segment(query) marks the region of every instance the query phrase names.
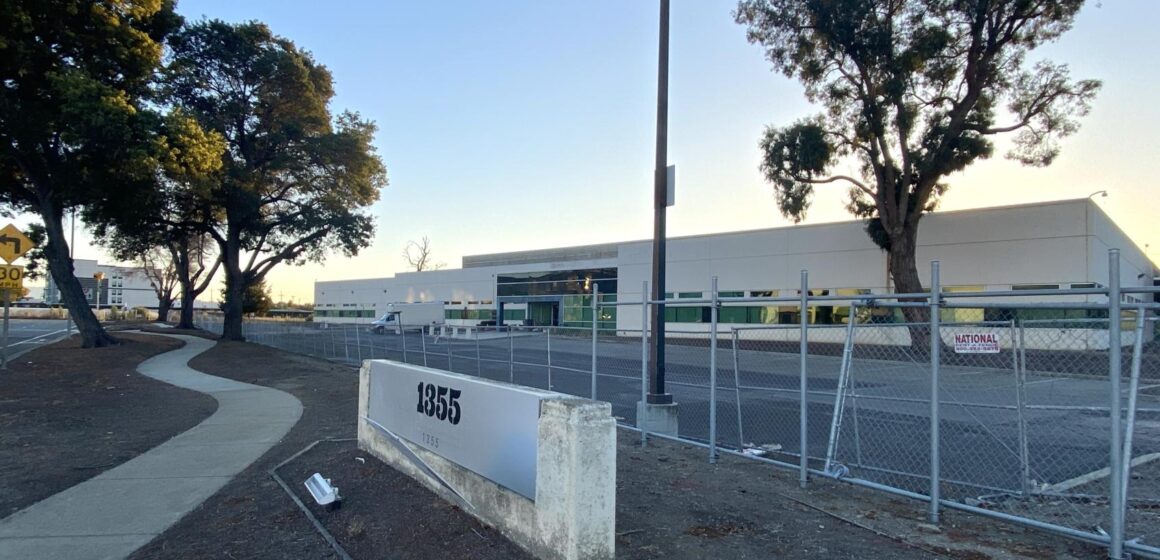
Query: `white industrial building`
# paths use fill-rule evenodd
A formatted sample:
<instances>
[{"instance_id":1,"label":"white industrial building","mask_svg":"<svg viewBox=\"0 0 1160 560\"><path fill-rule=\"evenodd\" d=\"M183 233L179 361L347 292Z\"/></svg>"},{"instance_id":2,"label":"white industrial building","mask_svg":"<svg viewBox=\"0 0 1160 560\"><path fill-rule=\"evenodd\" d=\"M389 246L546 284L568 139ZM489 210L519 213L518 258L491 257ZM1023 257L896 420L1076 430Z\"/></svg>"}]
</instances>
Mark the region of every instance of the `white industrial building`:
<instances>
[{"instance_id":1,"label":"white industrial building","mask_svg":"<svg viewBox=\"0 0 1160 560\"><path fill-rule=\"evenodd\" d=\"M158 299L150 281L143 268L99 264L97 260L73 259L74 273L84 290L90 306L104 308L110 307L126 309L141 308L158 309ZM61 294L51 274L48 274L44 294L44 302L49 305L61 305ZM103 279L98 281L95 277L97 273L103 273Z\"/></svg>"},{"instance_id":2,"label":"white industrial building","mask_svg":"<svg viewBox=\"0 0 1160 560\"><path fill-rule=\"evenodd\" d=\"M563 248L465 256L460 269L399 273L392 277L315 282L315 320L321 322L366 323L383 314L391 303L443 302L447 324L469 325L487 321L524 322L537 325L583 326L592 324L588 297L596 286L605 300L640 301L642 284L651 274L651 240ZM1108 281L1108 248L1121 249L1121 278L1124 286L1151 286L1156 276L1156 266L1092 200L1082 199L935 213L922 218L916 261L925 286L929 284L929 260L940 260L943 290L959 292L1032 289L1069 289L1103 287ZM885 253L869 239L860 220L671 238L667 245L667 290L672 298L708 298L712 277L717 276L720 298L790 296L798 294L801 270L808 270L811 294L850 295L892 292ZM721 310L720 321L729 324L797 323L797 306L778 304L729 305ZM683 323L681 329L694 330L710 320L707 307L667 307L666 322ZM640 329L641 313L608 308L600 312L600 328L631 330ZM1013 311L980 309L946 310L960 320L1011 318ZM811 311L811 320L818 323L845 323L849 308L834 307L822 312ZM1072 317L1073 310L1027 310L1027 317ZM1070 296L1071 301L1102 301L1100 296Z\"/></svg>"}]
</instances>

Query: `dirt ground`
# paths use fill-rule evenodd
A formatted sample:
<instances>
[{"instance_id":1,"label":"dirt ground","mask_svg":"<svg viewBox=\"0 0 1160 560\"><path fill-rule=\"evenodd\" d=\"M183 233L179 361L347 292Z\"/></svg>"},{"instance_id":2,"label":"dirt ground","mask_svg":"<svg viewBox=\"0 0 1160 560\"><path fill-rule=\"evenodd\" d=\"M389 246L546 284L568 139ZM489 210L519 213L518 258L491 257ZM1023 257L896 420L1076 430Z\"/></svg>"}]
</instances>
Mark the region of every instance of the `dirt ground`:
<instances>
[{"instance_id":1,"label":"dirt ground","mask_svg":"<svg viewBox=\"0 0 1160 560\"><path fill-rule=\"evenodd\" d=\"M618 559L685 558L938 558L1097 558L1103 554L1100 549L954 512L946 512L940 528L925 525L925 504L826 480L813 480L808 490L797 489L796 473L738 458L724 457L716 466L706 464L704 448L655 440L642 450L638 434L621 430L618 461ZM357 381L353 368L250 344L223 343L192 361L192 366L208 373L282 389L296 395L304 404L303 418L282 443L178 524L135 554L132 558L333 558L335 554L266 471L318 440L354 437ZM346 497L343 507L335 511L313 510L323 524L354 558L520 558L521 554L499 535L347 442L324 442L280 468L279 473L307 504L311 502L299 486L314 471L333 479Z\"/></svg>"},{"instance_id":2,"label":"dirt ground","mask_svg":"<svg viewBox=\"0 0 1160 560\"><path fill-rule=\"evenodd\" d=\"M118 333L122 346L86 350L80 348L78 337L25 353L0 374L0 518L90 478L137 455L198 424L216 410L217 404L212 397L160 382L135 373L135 366L149 357L184 345L175 339Z\"/></svg>"}]
</instances>

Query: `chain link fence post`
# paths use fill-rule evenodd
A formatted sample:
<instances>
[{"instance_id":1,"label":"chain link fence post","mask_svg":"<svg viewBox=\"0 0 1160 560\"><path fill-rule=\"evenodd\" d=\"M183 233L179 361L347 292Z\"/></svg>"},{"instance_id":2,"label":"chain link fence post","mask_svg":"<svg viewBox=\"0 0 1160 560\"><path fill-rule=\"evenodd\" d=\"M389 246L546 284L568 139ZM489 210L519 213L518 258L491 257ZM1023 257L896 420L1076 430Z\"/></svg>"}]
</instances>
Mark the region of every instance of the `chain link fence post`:
<instances>
[{"instance_id":1,"label":"chain link fence post","mask_svg":"<svg viewBox=\"0 0 1160 560\"><path fill-rule=\"evenodd\" d=\"M1109 348L1110 414L1111 425L1109 493L1111 505L1109 544L1109 559L1118 560L1123 558L1124 523L1125 503L1123 494L1121 445L1123 436L1121 421L1121 315L1120 254L1118 249L1110 249L1108 253L1109 263L1109 292L1108 296L1109 332Z\"/></svg>"},{"instance_id":2,"label":"chain link fence post","mask_svg":"<svg viewBox=\"0 0 1160 560\"><path fill-rule=\"evenodd\" d=\"M808 473L808 390L807 384L808 332L809 315L808 310L808 271L803 269L800 274L801 283L799 316L800 324L800 342L799 346L800 360L799 399L800 445L799 486L804 489L807 485Z\"/></svg>"},{"instance_id":3,"label":"chain link fence post","mask_svg":"<svg viewBox=\"0 0 1160 560\"><path fill-rule=\"evenodd\" d=\"M931 376L930 403L930 495L929 521L933 524L939 524L940 474L940 430L939 385L941 342L940 325L940 262L934 259L931 263L930 312L930 354Z\"/></svg>"},{"instance_id":4,"label":"chain link fence post","mask_svg":"<svg viewBox=\"0 0 1160 560\"><path fill-rule=\"evenodd\" d=\"M598 300L600 296L598 283L594 283L593 287L591 307L592 313L591 338L591 387L590 391L592 400L597 400L597 362L598 340L598 317L599 313Z\"/></svg>"},{"instance_id":5,"label":"chain link fence post","mask_svg":"<svg viewBox=\"0 0 1160 560\"><path fill-rule=\"evenodd\" d=\"M426 347L426 334L422 330L420 333L420 339L422 348L422 352L423 362L424 367L428 367L428 355ZM435 327L431 327L432 329Z\"/></svg>"},{"instance_id":6,"label":"chain link fence post","mask_svg":"<svg viewBox=\"0 0 1160 560\"><path fill-rule=\"evenodd\" d=\"M732 351L734 378L735 398L735 405L737 418L738 440L738 450L743 451L747 448L744 438L742 414L741 391L739 369L739 333L737 329L733 327L732 332Z\"/></svg>"},{"instance_id":7,"label":"chain link fence post","mask_svg":"<svg viewBox=\"0 0 1160 560\"><path fill-rule=\"evenodd\" d=\"M647 402L648 374L649 339L648 332L649 328L648 321L648 313L649 309L648 296L648 281L643 281L641 295L641 398L638 410ZM639 417L636 420L637 426L640 430L642 447L647 446L647 432L644 425Z\"/></svg>"},{"instance_id":8,"label":"chain link fence post","mask_svg":"<svg viewBox=\"0 0 1160 560\"><path fill-rule=\"evenodd\" d=\"M717 338L718 330L718 277L714 276L711 282L711 303L710 314L711 318L710 331L710 371L709 406L710 410L709 423L710 440L709 451L709 464L715 464L718 458L717 449L717 352L718 342Z\"/></svg>"}]
</instances>

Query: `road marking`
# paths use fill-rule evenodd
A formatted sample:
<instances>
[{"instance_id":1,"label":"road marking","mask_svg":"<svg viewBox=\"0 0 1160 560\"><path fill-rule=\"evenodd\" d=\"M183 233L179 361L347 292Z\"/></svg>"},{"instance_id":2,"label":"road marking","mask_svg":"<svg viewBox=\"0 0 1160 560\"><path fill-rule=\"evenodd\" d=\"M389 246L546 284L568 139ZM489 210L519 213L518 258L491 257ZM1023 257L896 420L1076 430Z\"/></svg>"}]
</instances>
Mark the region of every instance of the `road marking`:
<instances>
[{"instance_id":1,"label":"road marking","mask_svg":"<svg viewBox=\"0 0 1160 560\"><path fill-rule=\"evenodd\" d=\"M60 329L55 331L54 331L25 340L13 343L9 345L10 347L22 344L32 343L37 341L40 339L61 333L66 332L66 329Z\"/></svg>"},{"instance_id":2,"label":"road marking","mask_svg":"<svg viewBox=\"0 0 1160 560\"><path fill-rule=\"evenodd\" d=\"M1042 491L1046 493L1055 493L1065 491L1102 478L1109 476L1110 472L1110 467L1105 467L1059 483L1047 486ZM1160 458L1160 453L1152 453L1137 457L1131 460L1130 465L1134 467Z\"/></svg>"}]
</instances>

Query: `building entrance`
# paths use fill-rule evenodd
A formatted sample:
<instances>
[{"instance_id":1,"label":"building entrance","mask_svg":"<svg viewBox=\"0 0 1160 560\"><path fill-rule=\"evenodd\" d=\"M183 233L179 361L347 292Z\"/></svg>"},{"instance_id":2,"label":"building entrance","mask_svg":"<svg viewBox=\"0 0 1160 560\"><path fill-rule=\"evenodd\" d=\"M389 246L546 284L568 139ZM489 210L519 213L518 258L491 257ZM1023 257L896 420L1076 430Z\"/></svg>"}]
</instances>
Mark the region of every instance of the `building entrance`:
<instances>
[{"instance_id":1,"label":"building entrance","mask_svg":"<svg viewBox=\"0 0 1160 560\"><path fill-rule=\"evenodd\" d=\"M527 305L527 318L529 323L534 326L558 326L559 306L558 302L529 302Z\"/></svg>"}]
</instances>

